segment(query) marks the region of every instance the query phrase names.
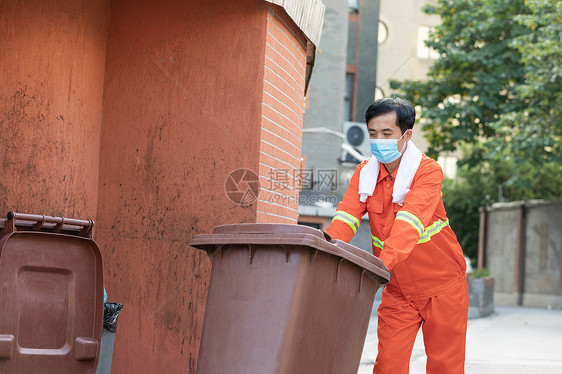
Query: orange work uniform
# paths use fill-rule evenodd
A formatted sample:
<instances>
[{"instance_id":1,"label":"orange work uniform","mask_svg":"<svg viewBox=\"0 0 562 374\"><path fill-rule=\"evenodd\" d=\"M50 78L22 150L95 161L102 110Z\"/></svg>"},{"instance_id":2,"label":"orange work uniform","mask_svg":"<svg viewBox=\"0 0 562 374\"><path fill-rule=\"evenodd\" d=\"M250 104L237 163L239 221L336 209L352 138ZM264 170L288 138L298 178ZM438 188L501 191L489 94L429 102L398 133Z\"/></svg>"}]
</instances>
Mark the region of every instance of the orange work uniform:
<instances>
[{"instance_id":1,"label":"orange work uniform","mask_svg":"<svg viewBox=\"0 0 562 374\"><path fill-rule=\"evenodd\" d=\"M440 165L424 154L402 205L392 202L392 192L398 168L390 175L381 164L374 193L363 202L359 200L358 188L360 171L368 161L358 165L343 199L340 203L330 226L326 231L334 238L348 242L355 234L365 213L368 213L371 232L373 253L382 260L392 275L390 282L386 285L378 311L378 354L373 373L408 373L411 353L417 332L422 325L427 361L427 373L464 373L464 365L468 301L466 278L466 262L461 248L448 222L442 200L441 187L443 175Z\"/></svg>"}]
</instances>

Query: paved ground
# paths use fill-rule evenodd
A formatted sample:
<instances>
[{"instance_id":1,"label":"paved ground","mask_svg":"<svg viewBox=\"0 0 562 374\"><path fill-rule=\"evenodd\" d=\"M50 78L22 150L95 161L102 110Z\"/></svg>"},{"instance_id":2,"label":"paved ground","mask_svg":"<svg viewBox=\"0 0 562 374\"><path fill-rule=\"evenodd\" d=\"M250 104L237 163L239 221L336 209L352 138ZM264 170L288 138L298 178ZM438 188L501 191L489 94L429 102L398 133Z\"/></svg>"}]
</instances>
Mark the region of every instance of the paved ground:
<instances>
[{"instance_id":1,"label":"paved ground","mask_svg":"<svg viewBox=\"0 0 562 374\"><path fill-rule=\"evenodd\" d=\"M488 317L469 320L467 329L466 374L562 374L562 311L519 307L495 306L495 313ZM376 311L379 301L375 301L375 307L371 319L358 374L371 374L377 351L376 323L377 325ZM410 364L410 374L416 374L425 373L426 357L424 351L422 336L420 330L415 343Z\"/></svg>"}]
</instances>

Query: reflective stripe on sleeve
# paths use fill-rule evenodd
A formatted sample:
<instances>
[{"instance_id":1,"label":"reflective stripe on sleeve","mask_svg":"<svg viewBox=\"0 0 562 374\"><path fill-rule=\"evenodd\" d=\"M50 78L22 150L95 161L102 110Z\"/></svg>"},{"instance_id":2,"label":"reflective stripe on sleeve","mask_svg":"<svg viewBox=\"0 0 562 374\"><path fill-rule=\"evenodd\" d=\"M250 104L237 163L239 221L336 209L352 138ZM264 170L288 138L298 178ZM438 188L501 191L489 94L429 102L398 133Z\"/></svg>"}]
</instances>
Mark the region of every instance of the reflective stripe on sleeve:
<instances>
[{"instance_id":1,"label":"reflective stripe on sleeve","mask_svg":"<svg viewBox=\"0 0 562 374\"><path fill-rule=\"evenodd\" d=\"M443 221L439 219L431 225L427 227L422 235L419 240L418 243L424 243L430 240L432 236L436 235L438 233L445 227L448 225L448 222Z\"/></svg>"},{"instance_id":2,"label":"reflective stripe on sleeve","mask_svg":"<svg viewBox=\"0 0 562 374\"><path fill-rule=\"evenodd\" d=\"M408 223L413 227L415 228L419 235L421 237L424 231L424 228L422 222L413 214L407 211L399 211L396 216L395 220L402 220Z\"/></svg>"},{"instance_id":3,"label":"reflective stripe on sleeve","mask_svg":"<svg viewBox=\"0 0 562 374\"><path fill-rule=\"evenodd\" d=\"M384 242L378 238L376 236L372 235L372 240L373 246L381 249L383 248Z\"/></svg>"},{"instance_id":4,"label":"reflective stripe on sleeve","mask_svg":"<svg viewBox=\"0 0 562 374\"><path fill-rule=\"evenodd\" d=\"M448 221L444 221L439 219L426 228L422 234L417 244L425 243L429 241L431 237L439 233L442 229L448 225ZM372 240L373 246L379 248L383 250L384 242L372 234Z\"/></svg>"},{"instance_id":5,"label":"reflective stripe on sleeve","mask_svg":"<svg viewBox=\"0 0 562 374\"><path fill-rule=\"evenodd\" d=\"M359 219L348 213L343 211L337 211L333 218L332 222L335 220L340 220L350 226L350 227L355 234L360 225L360 219Z\"/></svg>"}]
</instances>

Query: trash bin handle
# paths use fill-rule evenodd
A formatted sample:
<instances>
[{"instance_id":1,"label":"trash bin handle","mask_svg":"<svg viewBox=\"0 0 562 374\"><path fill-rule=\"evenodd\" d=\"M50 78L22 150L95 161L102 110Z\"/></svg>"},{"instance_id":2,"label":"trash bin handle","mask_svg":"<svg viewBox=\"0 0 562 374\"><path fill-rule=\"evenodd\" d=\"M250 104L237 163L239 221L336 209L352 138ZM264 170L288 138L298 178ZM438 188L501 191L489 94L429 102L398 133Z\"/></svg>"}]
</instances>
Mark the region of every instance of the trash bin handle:
<instances>
[{"instance_id":1,"label":"trash bin handle","mask_svg":"<svg viewBox=\"0 0 562 374\"><path fill-rule=\"evenodd\" d=\"M55 225L50 230L55 233L61 232L64 225L68 225L82 227L78 235L83 237L92 238L93 236L93 232L94 220L82 220L60 217L53 217L49 216L20 213L14 212L12 211L7 214L7 221L5 222L4 235L16 231L16 220L34 222L35 223L31 229L31 231L38 231L42 229L45 223L51 223Z\"/></svg>"}]
</instances>

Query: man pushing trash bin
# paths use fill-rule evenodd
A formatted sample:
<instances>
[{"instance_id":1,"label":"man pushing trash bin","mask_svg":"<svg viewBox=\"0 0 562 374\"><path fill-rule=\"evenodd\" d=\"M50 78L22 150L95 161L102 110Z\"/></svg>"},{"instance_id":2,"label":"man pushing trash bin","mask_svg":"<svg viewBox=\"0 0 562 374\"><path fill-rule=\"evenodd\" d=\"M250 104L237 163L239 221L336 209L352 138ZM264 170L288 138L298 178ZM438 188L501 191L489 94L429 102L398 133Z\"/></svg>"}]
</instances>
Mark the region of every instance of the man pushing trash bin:
<instances>
[{"instance_id":1,"label":"man pushing trash bin","mask_svg":"<svg viewBox=\"0 0 562 374\"><path fill-rule=\"evenodd\" d=\"M355 234L364 214L368 213L371 232L373 253L380 258L393 275L382 294L382 301L378 309L378 353L373 372L377 374L392 373L408 373L410 357L417 332L421 325L427 357L427 373L464 373L465 348L468 307L468 295L465 275L466 265L462 250L448 222L442 199L441 187L443 173L438 163L421 153L411 140L415 118L415 109L408 101L396 98L377 99L367 110L365 115L370 141L370 148L374 156L358 165L352 177L348 188L327 231L334 238L349 242Z\"/></svg>"}]
</instances>

